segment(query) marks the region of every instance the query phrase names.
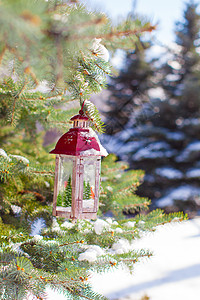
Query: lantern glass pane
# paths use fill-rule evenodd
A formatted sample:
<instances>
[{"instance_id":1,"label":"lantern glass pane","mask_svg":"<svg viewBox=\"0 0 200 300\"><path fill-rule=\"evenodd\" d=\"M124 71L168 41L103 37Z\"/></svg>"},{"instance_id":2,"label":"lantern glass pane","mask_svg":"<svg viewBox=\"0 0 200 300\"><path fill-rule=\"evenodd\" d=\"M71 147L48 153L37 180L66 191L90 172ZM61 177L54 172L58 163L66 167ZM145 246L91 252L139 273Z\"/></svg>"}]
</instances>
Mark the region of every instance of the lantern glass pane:
<instances>
[{"instance_id":1,"label":"lantern glass pane","mask_svg":"<svg viewBox=\"0 0 200 300\"><path fill-rule=\"evenodd\" d=\"M85 210L89 210L94 211L95 209L95 194L96 188L95 186L96 180L95 181L96 176L96 164L97 158L95 157L86 157L88 158L83 158L84 169L83 184L83 211Z\"/></svg>"},{"instance_id":2,"label":"lantern glass pane","mask_svg":"<svg viewBox=\"0 0 200 300\"><path fill-rule=\"evenodd\" d=\"M72 175L74 158L62 155L60 155L60 159L58 171L58 187L57 202L57 206L62 207L63 212L64 211L71 211L72 195Z\"/></svg>"}]
</instances>

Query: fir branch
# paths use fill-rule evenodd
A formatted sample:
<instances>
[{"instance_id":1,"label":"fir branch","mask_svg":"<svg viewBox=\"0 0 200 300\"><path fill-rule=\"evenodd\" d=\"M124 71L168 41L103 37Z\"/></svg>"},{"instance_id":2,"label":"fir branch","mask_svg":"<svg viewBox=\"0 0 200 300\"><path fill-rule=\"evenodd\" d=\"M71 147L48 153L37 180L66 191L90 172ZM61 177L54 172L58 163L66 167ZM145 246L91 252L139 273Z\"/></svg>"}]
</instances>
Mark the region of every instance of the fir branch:
<instances>
[{"instance_id":1,"label":"fir branch","mask_svg":"<svg viewBox=\"0 0 200 300\"><path fill-rule=\"evenodd\" d=\"M14 117L16 102L18 98L19 100L19 98L21 94L25 88L27 84L27 81L25 81L20 90L14 98L13 106L12 113L11 122L11 126L13 123Z\"/></svg>"},{"instance_id":2,"label":"fir branch","mask_svg":"<svg viewBox=\"0 0 200 300\"><path fill-rule=\"evenodd\" d=\"M149 24L142 28L137 28L132 30L116 31L112 31L108 33L101 34L95 35L82 35L80 39L91 40L95 38L100 39L111 40L116 37L122 37L122 36L126 37L134 35L136 36L139 34L146 32L151 32L156 29L156 26L154 26L150 24ZM79 40L80 38L80 36L79 35L75 35L73 36L73 40ZM68 37L65 38L67 39L71 42L72 38Z\"/></svg>"},{"instance_id":3,"label":"fir branch","mask_svg":"<svg viewBox=\"0 0 200 300\"><path fill-rule=\"evenodd\" d=\"M2 60L3 58L7 48L6 45L5 45L2 50L0 54L0 66L2 62Z\"/></svg>"}]
</instances>

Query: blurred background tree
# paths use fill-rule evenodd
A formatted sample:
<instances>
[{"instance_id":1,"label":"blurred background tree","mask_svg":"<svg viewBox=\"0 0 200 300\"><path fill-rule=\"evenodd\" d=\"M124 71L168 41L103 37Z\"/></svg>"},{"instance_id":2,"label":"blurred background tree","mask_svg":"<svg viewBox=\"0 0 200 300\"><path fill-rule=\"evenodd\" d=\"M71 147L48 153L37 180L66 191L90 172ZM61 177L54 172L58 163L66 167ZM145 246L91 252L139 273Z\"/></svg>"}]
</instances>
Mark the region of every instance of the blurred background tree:
<instances>
[{"instance_id":1,"label":"blurred background tree","mask_svg":"<svg viewBox=\"0 0 200 300\"><path fill-rule=\"evenodd\" d=\"M53 128L66 131L69 127L68 120L83 105L84 113L89 117L92 126L98 133L103 131L102 124L98 110L88 99L91 93L97 93L105 87L107 75L111 73L111 66L108 62L108 50L113 51L119 47L127 49L136 47L142 33L156 29L149 22L138 19L133 20L129 18L114 26L104 14L90 11L76 1L46 0L3 0L0 4L0 20L1 24L0 41L0 120L1 128L0 139L1 143L0 156L0 227L1 231L0 260L1 265L0 284L0 298L5 300L16 299L45 299L47 287L63 293L67 299L106 299L93 291L88 283L88 275L95 270L102 272L119 265L127 266L131 270L139 258L152 256L148 250L134 251L128 247L120 254L115 251L113 245L124 238L129 243L133 238L138 237L145 231L154 231L156 225L175 220L183 220L184 216L180 214L165 215L160 209L146 215L149 203L147 199L136 196L135 192L143 176L143 171L127 171L128 165L124 163L117 163L114 155L105 160L104 180L102 184L101 211L102 217L107 213L120 219L124 217L123 212L134 214L134 221L122 220L116 221L110 220L81 221L74 224L68 221L52 219L52 208L54 160L48 153L52 146L43 144L44 131Z\"/></svg>"},{"instance_id":2,"label":"blurred background tree","mask_svg":"<svg viewBox=\"0 0 200 300\"><path fill-rule=\"evenodd\" d=\"M116 133L116 134L101 137L107 149L117 154L120 158L128 161L131 168L145 170L144 181L138 191L139 195L152 198L152 206L164 207L166 211L184 210L192 216L199 212L200 204L200 167L199 162L200 154L200 122L199 117L200 103L199 99L200 77L199 68L200 58L199 54L200 22L200 16L198 12L198 4L190 0L185 6L182 20L176 23L175 31L176 37L176 42L173 49L167 48L158 61L147 61L146 57L143 64L135 64L136 58L141 59L136 50L131 54L127 54L131 61L125 69L129 89L125 90L124 94L119 92L124 86L124 69L116 79L117 84L112 88L104 115L106 114L108 127L112 124L109 117L116 114L119 127L114 122L114 129L109 129L109 134ZM145 86L138 80L138 85L134 94L135 75L139 78L144 73ZM142 103L136 111L134 101L138 99ZM127 115L127 101L130 109ZM130 65L133 69L134 74L130 72ZM122 113L117 113L120 107Z\"/></svg>"}]
</instances>

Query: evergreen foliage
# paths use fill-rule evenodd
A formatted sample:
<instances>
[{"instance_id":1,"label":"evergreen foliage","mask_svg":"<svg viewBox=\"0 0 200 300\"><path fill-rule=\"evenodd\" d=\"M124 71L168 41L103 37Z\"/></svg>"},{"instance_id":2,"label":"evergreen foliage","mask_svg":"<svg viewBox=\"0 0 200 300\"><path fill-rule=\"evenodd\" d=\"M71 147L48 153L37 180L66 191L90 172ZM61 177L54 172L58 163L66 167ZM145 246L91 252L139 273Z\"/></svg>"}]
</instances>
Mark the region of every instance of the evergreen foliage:
<instances>
[{"instance_id":1,"label":"evergreen foliage","mask_svg":"<svg viewBox=\"0 0 200 300\"><path fill-rule=\"evenodd\" d=\"M153 77L155 70L152 62L147 62L145 57L147 50L151 47L150 43L140 41L139 45L137 45L135 49L126 53L126 57L124 60L124 65L117 77L113 77L108 85L109 96L106 105L110 108L105 111L101 110L103 115L106 117L106 133L112 135L124 129L130 118L135 118L139 109L147 102L149 102L149 98L148 93L149 89L154 87Z\"/></svg>"},{"instance_id":2,"label":"evergreen foliage","mask_svg":"<svg viewBox=\"0 0 200 300\"><path fill-rule=\"evenodd\" d=\"M81 103L88 98L91 93L98 93L105 85L107 76L111 71L110 65L102 56L102 46L99 39L104 39L104 44L108 47L115 48L119 46L121 38L123 38L123 47L133 47L132 37L137 41L137 36L143 32L154 30L153 26L147 22L138 20L134 22L124 21L115 28L111 26L110 20L104 14L88 12L84 5L78 3L74 4L70 1L63 1L53 0L49 1L41 0L33 1L20 0L16 1L10 0L1 2L1 16L2 23L0 56L1 60L1 72L3 76L1 83L1 111L3 122L24 128L33 134L36 129L36 121L40 121L43 126L48 127L55 126L66 127L66 114L55 108L55 105L66 103L72 100L79 100ZM101 124L98 112L89 101L86 110L96 130L101 131ZM29 125L31 119L33 124ZM91 105L93 108L88 109Z\"/></svg>"},{"instance_id":3,"label":"evergreen foliage","mask_svg":"<svg viewBox=\"0 0 200 300\"><path fill-rule=\"evenodd\" d=\"M63 206L68 207L70 207L72 203L72 191L71 180L71 176L69 176L66 187L65 188L64 194L63 198L64 198L63 202Z\"/></svg>"},{"instance_id":4,"label":"evergreen foliage","mask_svg":"<svg viewBox=\"0 0 200 300\"><path fill-rule=\"evenodd\" d=\"M57 197L57 206L63 206L62 197L61 193L59 191L59 193Z\"/></svg>"},{"instance_id":5,"label":"evergreen foliage","mask_svg":"<svg viewBox=\"0 0 200 300\"><path fill-rule=\"evenodd\" d=\"M0 152L0 166L1 170L0 183L0 227L2 235L0 239L0 300L17 299L46 299L46 287L64 293L66 299L106 299L91 289L88 278L92 270L102 272L120 265L132 268L139 259L152 255L148 250L135 251L130 242L147 230L154 230L156 225L175 220L182 220L186 217L180 214L165 215L160 209L148 215L136 215L135 219L118 221L111 220L79 221L75 224L69 221L52 219L53 176L54 170L53 158L48 155L49 148L43 147L42 134L38 132L39 125L46 129L51 127L62 128L67 126L67 119L75 113L70 101L77 100L82 104L85 100L84 109L96 130L102 131L101 121L96 108L87 99L89 94L99 92L105 85L106 76L110 73L110 65L102 56L102 45L94 39L103 39L102 44L111 49L121 46L127 48L136 44L141 33L153 30L153 26L147 22L129 19L113 28L107 17L103 14L89 11L77 1L46 0L3 0L0 4L1 31L0 36L0 122L2 129L0 136L2 148ZM122 171L121 181L114 182L119 164L107 158L108 169L112 174L107 175L109 185L116 185L119 207L123 212L128 206L128 200L141 201L133 195L140 175ZM31 236L33 226L38 219L45 221L45 229L39 231L41 235ZM114 250L124 238L128 247L121 253ZM144 200L142 204L137 204L130 208L138 211L147 206ZM68 183L68 190L64 192L69 196L70 192ZM117 199L113 196L109 203ZM119 215L114 208L113 213ZM121 204L124 197L125 205ZM104 189L101 194L106 195Z\"/></svg>"},{"instance_id":6,"label":"evergreen foliage","mask_svg":"<svg viewBox=\"0 0 200 300\"><path fill-rule=\"evenodd\" d=\"M200 106L199 90L200 86L200 74L199 69L200 61L199 50L200 20L197 3L190 1L185 6L182 20L176 24L176 43L173 49L166 49L166 54L161 58L162 64L157 64L152 67L151 62L148 68L153 68L155 76L152 80L153 85L156 83L155 89L148 89L152 86L141 86L141 97L148 95L149 99L144 105L137 110L133 111L122 131L111 137L109 135L105 140L105 145L110 142L110 149L118 155L120 159L127 160L132 168L145 170L146 175L143 183L139 188L137 193L141 196L146 197L150 197L154 206L165 207L166 211L175 211L182 210L192 215L196 213L199 209L200 182L199 177L200 171L198 159L200 158L199 153L200 124L199 120ZM126 71L127 85L127 89L132 90L132 80L135 78L128 68ZM117 110L118 108L115 93L114 91L110 96ZM135 68L134 70L135 74L142 74L147 69L142 66L142 70ZM124 76L120 76L117 81L124 86ZM112 102L109 114L114 115ZM118 101L121 103L125 102L127 98L123 97ZM130 91L130 99L134 100L134 94ZM134 66L135 60L132 56L132 65ZM118 122L124 124L123 117ZM110 123L109 115L106 123ZM124 95L119 92L119 97ZM131 108L134 109L134 103Z\"/></svg>"},{"instance_id":7,"label":"evergreen foliage","mask_svg":"<svg viewBox=\"0 0 200 300\"><path fill-rule=\"evenodd\" d=\"M86 183L84 180L84 185L83 196L85 200L89 200L91 197L91 187L89 181Z\"/></svg>"}]
</instances>

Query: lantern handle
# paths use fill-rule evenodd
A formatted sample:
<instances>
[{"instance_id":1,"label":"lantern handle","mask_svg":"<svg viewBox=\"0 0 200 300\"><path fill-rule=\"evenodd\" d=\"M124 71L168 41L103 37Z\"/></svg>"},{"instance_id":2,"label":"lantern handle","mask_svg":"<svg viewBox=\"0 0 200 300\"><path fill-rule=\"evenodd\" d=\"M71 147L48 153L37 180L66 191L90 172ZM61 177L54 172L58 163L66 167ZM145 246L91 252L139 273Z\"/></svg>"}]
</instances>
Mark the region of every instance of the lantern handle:
<instances>
[{"instance_id":1,"label":"lantern handle","mask_svg":"<svg viewBox=\"0 0 200 300\"><path fill-rule=\"evenodd\" d=\"M83 115L84 114L83 109L85 103L85 99L82 104L81 110L79 112L80 115Z\"/></svg>"}]
</instances>

